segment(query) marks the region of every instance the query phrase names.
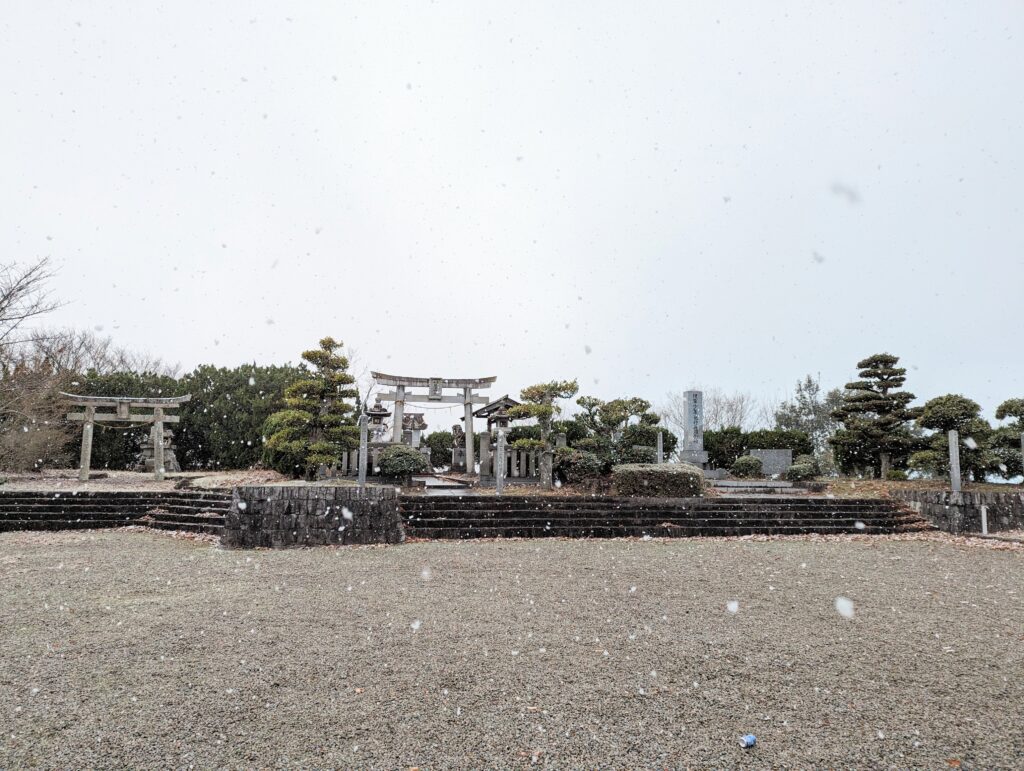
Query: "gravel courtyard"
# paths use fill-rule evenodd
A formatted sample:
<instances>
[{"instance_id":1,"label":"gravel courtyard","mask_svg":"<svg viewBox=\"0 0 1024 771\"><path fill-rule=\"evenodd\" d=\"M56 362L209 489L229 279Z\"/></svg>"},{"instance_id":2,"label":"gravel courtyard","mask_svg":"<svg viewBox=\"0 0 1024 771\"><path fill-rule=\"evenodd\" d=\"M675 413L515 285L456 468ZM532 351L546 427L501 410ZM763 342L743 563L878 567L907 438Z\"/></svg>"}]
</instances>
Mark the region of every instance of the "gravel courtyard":
<instances>
[{"instance_id":1,"label":"gravel courtyard","mask_svg":"<svg viewBox=\"0 0 1024 771\"><path fill-rule=\"evenodd\" d=\"M124 768L299 767L383 768L670 767L1022 767L1024 760L1024 550L934 536L913 539L482 541L280 551L226 551L213 544L144 531L0 534L0 767ZM837 613L836 597L852 600L853 617ZM755 733L759 745L743 751L737 739Z\"/></svg>"}]
</instances>

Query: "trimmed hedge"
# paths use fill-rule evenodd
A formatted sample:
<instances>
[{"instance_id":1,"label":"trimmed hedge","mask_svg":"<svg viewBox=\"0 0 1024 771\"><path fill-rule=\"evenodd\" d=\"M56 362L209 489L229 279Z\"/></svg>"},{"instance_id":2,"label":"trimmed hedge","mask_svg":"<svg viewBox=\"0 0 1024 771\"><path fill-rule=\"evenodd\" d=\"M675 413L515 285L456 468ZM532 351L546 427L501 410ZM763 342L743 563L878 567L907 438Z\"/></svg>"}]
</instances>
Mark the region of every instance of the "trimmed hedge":
<instances>
[{"instance_id":1,"label":"trimmed hedge","mask_svg":"<svg viewBox=\"0 0 1024 771\"><path fill-rule=\"evenodd\" d=\"M762 476L763 466L761 459L753 456L745 455L737 459L731 466L730 473L739 478L756 478Z\"/></svg>"},{"instance_id":2,"label":"trimmed hedge","mask_svg":"<svg viewBox=\"0 0 1024 771\"><path fill-rule=\"evenodd\" d=\"M406 445L394 444L382 451L379 457L378 463L383 476L392 478L407 477L427 470L428 461L419 451Z\"/></svg>"},{"instance_id":3,"label":"trimmed hedge","mask_svg":"<svg viewBox=\"0 0 1024 771\"><path fill-rule=\"evenodd\" d=\"M813 479L818 475L814 466L808 463L797 463L789 467L784 474L785 478L789 481L798 482L808 481Z\"/></svg>"},{"instance_id":4,"label":"trimmed hedge","mask_svg":"<svg viewBox=\"0 0 1024 771\"><path fill-rule=\"evenodd\" d=\"M625 464L615 466L612 471L612 480L619 495L651 497L692 497L699 496L703 493L704 477L703 471L695 466L684 463L665 463L661 464Z\"/></svg>"},{"instance_id":5,"label":"trimmed hedge","mask_svg":"<svg viewBox=\"0 0 1024 771\"><path fill-rule=\"evenodd\" d=\"M906 471L898 469L889 469L886 473L885 480L894 481L907 481L908 477Z\"/></svg>"}]
</instances>

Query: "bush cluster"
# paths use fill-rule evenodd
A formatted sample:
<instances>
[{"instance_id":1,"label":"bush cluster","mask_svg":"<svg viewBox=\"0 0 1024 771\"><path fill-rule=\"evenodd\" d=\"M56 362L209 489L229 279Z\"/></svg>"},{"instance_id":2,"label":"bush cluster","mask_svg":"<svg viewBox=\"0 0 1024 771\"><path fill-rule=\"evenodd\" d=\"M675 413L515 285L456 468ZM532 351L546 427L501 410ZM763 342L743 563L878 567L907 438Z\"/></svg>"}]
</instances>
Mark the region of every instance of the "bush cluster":
<instances>
[{"instance_id":1,"label":"bush cluster","mask_svg":"<svg viewBox=\"0 0 1024 771\"><path fill-rule=\"evenodd\" d=\"M753 456L746 455L738 458L734 461L730 469L731 474L739 478L756 478L762 476L763 465L761 459Z\"/></svg>"},{"instance_id":2,"label":"bush cluster","mask_svg":"<svg viewBox=\"0 0 1024 771\"><path fill-rule=\"evenodd\" d=\"M796 457L813 454L813 445L808 433L797 430L761 430L750 432L743 432L740 428L732 427L716 431L704 431L704 446L709 455L709 461L712 467L728 469L732 467L733 463L751 449L792 449Z\"/></svg>"},{"instance_id":3,"label":"bush cluster","mask_svg":"<svg viewBox=\"0 0 1024 771\"><path fill-rule=\"evenodd\" d=\"M703 471L693 465L682 463L665 463L661 464L625 464L615 466L612 471L612 480L619 495L651 497L693 497L702 495L704 480Z\"/></svg>"},{"instance_id":4,"label":"bush cluster","mask_svg":"<svg viewBox=\"0 0 1024 771\"><path fill-rule=\"evenodd\" d=\"M809 463L795 463L788 468L784 475L788 481L797 482L811 481L818 476L815 466Z\"/></svg>"},{"instance_id":5,"label":"bush cluster","mask_svg":"<svg viewBox=\"0 0 1024 771\"><path fill-rule=\"evenodd\" d=\"M555 450L553 462L555 474L562 482L575 483L601 476L604 465L599 457L591 452L574 448L565 447Z\"/></svg>"},{"instance_id":6,"label":"bush cluster","mask_svg":"<svg viewBox=\"0 0 1024 771\"><path fill-rule=\"evenodd\" d=\"M886 473L886 479L890 481L906 481L908 478L906 471L899 469L889 469Z\"/></svg>"},{"instance_id":7,"label":"bush cluster","mask_svg":"<svg viewBox=\"0 0 1024 771\"><path fill-rule=\"evenodd\" d=\"M381 452L378 462L382 476L393 478L407 478L413 474L426 471L428 467L428 462L425 456L417 450L406 445L393 444Z\"/></svg>"}]
</instances>

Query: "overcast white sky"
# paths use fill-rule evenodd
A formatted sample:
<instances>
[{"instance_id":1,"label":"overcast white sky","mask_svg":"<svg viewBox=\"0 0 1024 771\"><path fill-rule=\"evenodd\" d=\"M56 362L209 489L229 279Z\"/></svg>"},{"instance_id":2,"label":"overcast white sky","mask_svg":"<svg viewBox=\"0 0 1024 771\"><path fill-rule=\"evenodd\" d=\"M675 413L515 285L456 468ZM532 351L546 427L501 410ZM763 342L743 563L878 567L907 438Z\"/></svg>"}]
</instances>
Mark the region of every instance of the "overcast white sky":
<instances>
[{"instance_id":1,"label":"overcast white sky","mask_svg":"<svg viewBox=\"0 0 1024 771\"><path fill-rule=\"evenodd\" d=\"M95 329L182 365L294 361L326 333L352 344L371 367L400 374L498 378L493 396L542 380L578 377L584 394L643 396L655 402L694 383L781 397L803 373L820 372L825 386L845 383L859 358L884 349L902 356L919 398L960 391L980 401L989 414L1002 399L1024 395L1024 215L1024 2L705 3L509 2L417 3L6 2L0 18L0 246L3 262L51 256L59 269L54 292L67 302L53 322Z\"/></svg>"}]
</instances>

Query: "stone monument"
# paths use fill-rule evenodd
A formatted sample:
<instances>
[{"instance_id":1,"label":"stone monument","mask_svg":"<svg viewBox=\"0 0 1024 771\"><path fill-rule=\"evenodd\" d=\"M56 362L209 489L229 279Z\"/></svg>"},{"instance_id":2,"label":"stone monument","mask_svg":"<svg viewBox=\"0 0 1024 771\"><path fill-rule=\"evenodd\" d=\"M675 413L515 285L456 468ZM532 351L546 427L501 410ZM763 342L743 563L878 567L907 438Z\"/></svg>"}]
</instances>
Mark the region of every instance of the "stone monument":
<instances>
[{"instance_id":1,"label":"stone monument","mask_svg":"<svg viewBox=\"0 0 1024 771\"><path fill-rule=\"evenodd\" d=\"M684 392L684 436L682 446L679 454L682 461L704 468L708 462L708 454L704 449L704 437L703 392L692 390Z\"/></svg>"}]
</instances>

